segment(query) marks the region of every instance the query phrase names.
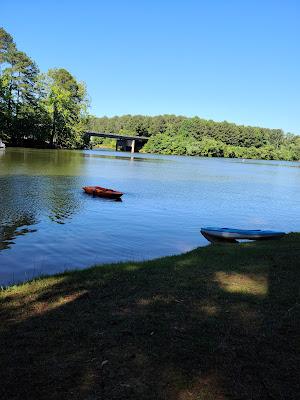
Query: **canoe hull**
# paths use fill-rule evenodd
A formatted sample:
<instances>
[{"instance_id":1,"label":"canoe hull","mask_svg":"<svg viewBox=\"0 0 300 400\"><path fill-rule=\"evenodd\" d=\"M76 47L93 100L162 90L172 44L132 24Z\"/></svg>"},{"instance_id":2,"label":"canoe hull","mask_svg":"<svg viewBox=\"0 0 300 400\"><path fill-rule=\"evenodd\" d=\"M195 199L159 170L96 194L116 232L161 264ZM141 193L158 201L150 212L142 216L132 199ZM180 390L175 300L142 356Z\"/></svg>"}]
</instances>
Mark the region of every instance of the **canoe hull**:
<instances>
[{"instance_id":1,"label":"canoe hull","mask_svg":"<svg viewBox=\"0 0 300 400\"><path fill-rule=\"evenodd\" d=\"M230 228L223 228L208 227L204 228L201 228L201 232L204 237L211 241L229 241L233 242L239 240L245 239L246 240L264 240L277 239L282 238L285 234L285 232L270 231L256 230L245 230Z\"/></svg>"},{"instance_id":2,"label":"canoe hull","mask_svg":"<svg viewBox=\"0 0 300 400\"><path fill-rule=\"evenodd\" d=\"M212 235L209 234L205 232L201 231L202 234L209 242L214 243L226 242L227 243L237 243L239 242L235 239L227 238L226 239Z\"/></svg>"},{"instance_id":3,"label":"canoe hull","mask_svg":"<svg viewBox=\"0 0 300 400\"><path fill-rule=\"evenodd\" d=\"M87 186L82 189L88 194L99 197L111 199L120 199L123 194L122 192L117 191L110 189L105 188L97 186Z\"/></svg>"}]
</instances>

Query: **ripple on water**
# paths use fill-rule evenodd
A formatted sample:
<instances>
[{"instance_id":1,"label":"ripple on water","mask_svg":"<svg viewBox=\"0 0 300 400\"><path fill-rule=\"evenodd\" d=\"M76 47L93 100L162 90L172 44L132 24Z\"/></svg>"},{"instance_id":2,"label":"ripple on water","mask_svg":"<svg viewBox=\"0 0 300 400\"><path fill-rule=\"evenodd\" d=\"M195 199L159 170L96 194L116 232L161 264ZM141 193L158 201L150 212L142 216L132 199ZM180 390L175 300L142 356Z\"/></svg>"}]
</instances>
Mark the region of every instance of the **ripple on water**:
<instances>
[{"instance_id":1,"label":"ripple on water","mask_svg":"<svg viewBox=\"0 0 300 400\"><path fill-rule=\"evenodd\" d=\"M258 229L300 230L296 218L300 205L299 164L278 162L274 163L217 159L139 155L132 157L128 154L102 152L58 151L23 149L7 149L0 162L0 283L12 282L41 274L59 272L68 268L83 268L91 264L130 260L140 260L183 252L207 243L199 234L200 227L206 225L233 226ZM122 202L115 202L89 196L82 192L82 185L98 185L121 190L125 193Z\"/></svg>"}]
</instances>

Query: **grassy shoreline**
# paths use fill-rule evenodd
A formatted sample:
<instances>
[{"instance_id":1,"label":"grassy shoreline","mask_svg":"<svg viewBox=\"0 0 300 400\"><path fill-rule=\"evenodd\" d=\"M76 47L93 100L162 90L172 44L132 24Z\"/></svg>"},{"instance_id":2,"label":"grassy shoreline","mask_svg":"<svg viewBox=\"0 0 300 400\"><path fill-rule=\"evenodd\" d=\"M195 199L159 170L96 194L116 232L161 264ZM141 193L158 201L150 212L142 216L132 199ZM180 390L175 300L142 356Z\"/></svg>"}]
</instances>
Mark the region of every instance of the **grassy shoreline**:
<instances>
[{"instance_id":1,"label":"grassy shoreline","mask_svg":"<svg viewBox=\"0 0 300 400\"><path fill-rule=\"evenodd\" d=\"M0 397L4 399L176 399L180 400L243 399L296 399L299 392L299 330L300 234L290 234L283 240L235 245L213 245L197 249L185 254L143 262L133 262L98 267L46 277L0 291Z\"/></svg>"}]
</instances>

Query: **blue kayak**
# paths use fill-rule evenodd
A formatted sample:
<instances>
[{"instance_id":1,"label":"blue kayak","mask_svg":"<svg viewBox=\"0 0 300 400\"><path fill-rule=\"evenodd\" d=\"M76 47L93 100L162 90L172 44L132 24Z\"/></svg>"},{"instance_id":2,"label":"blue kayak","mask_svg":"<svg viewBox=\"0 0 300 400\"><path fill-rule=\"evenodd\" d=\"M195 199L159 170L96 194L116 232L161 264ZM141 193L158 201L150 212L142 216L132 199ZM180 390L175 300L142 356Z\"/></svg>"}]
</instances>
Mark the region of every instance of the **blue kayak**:
<instances>
[{"instance_id":1,"label":"blue kayak","mask_svg":"<svg viewBox=\"0 0 300 400\"><path fill-rule=\"evenodd\" d=\"M249 230L230 228L208 227L202 227L201 230L202 235L209 240L220 240L235 241L240 239L255 240L275 239L283 237L286 233L284 232L265 230Z\"/></svg>"}]
</instances>

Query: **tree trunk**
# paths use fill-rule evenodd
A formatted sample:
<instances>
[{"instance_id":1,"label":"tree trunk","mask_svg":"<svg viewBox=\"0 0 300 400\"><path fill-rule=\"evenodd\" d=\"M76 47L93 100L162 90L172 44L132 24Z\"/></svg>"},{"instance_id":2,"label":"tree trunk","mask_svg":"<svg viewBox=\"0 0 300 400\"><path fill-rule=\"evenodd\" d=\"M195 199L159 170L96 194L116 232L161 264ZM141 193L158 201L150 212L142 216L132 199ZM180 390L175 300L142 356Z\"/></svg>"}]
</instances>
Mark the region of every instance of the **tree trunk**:
<instances>
[{"instance_id":1,"label":"tree trunk","mask_svg":"<svg viewBox=\"0 0 300 400\"><path fill-rule=\"evenodd\" d=\"M54 147L54 141L56 133L56 124L57 112L57 108L55 102L54 104L53 109L53 113L52 130L50 140L50 146L53 147Z\"/></svg>"}]
</instances>

